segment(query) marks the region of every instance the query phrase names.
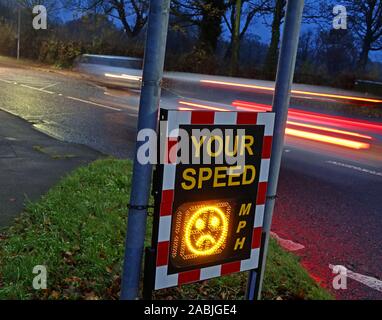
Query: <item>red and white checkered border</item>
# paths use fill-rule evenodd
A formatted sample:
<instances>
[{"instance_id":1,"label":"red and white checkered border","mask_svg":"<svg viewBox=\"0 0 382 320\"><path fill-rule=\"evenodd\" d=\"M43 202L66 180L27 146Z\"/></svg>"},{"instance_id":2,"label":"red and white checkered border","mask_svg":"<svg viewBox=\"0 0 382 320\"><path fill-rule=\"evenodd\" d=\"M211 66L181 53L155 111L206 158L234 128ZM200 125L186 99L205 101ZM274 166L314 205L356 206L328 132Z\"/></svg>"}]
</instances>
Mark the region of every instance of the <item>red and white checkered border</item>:
<instances>
[{"instance_id":1,"label":"red and white checkered border","mask_svg":"<svg viewBox=\"0 0 382 320\"><path fill-rule=\"evenodd\" d=\"M168 265L170 244L172 213L172 208L174 197L174 191L176 171L176 165L165 161L163 175L162 194L160 210L159 226L154 290L156 290L213 278L237 272L252 270L258 268L265 206L271 154L275 114L271 113L243 112L188 111L168 110L167 126L166 133L167 138L166 157L168 157L168 152L178 136L178 130L180 125L213 125L264 125L265 129L257 201L255 213L251 255L249 259L183 272L176 274L168 274Z\"/></svg>"}]
</instances>

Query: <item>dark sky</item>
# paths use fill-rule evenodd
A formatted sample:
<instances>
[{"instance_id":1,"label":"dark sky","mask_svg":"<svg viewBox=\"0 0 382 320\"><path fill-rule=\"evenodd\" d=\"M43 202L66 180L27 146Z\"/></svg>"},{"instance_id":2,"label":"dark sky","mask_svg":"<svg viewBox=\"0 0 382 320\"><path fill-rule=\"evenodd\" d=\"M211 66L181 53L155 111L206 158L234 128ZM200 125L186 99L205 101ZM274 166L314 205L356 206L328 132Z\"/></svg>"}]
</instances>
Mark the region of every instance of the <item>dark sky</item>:
<instances>
[{"instance_id":1,"label":"dark sky","mask_svg":"<svg viewBox=\"0 0 382 320\"><path fill-rule=\"evenodd\" d=\"M271 35L269 26L265 24L264 19L261 18L254 21L251 27L249 28L248 32L249 36L251 34L259 36L262 42L269 43ZM73 12L65 10L61 12L60 16L62 20L67 21L73 19ZM374 51L370 53L370 58L376 61L382 62L382 51ZM302 32L305 32L310 29L314 29L315 27L314 25L302 24ZM228 30L223 34L228 37ZM118 22L115 23L118 25Z\"/></svg>"}]
</instances>

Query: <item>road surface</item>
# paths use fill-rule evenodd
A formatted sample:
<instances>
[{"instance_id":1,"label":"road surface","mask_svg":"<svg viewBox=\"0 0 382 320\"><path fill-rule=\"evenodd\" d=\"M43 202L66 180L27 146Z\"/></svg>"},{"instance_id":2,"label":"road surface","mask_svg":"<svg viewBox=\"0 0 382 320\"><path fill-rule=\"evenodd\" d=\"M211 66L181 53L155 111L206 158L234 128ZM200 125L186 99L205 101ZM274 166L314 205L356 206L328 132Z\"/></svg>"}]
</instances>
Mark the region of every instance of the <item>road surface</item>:
<instances>
[{"instance_id":1,"label":"road surface","mask_svg":"<svg viewBox=\"0 0 382 320\"><path fill-rule=\"evenodd\" d=\"M361 102L329 97L294 94L291 104L294 113L290 114L290 129L284 156L273 228L274 234L284 246L295 251L310 274L328 288L340 299L382 299L382 293L382 173L382 129L360 122L352 123L344 119L347 108L359 107ZM137 91L122 91L107 89L73 76L11 65L0 61L0 109L19 116L34 124L35 128L61 140L83 144L102 152L120 158L133 157L139 95ZM233 93L215 83L213 87L205 86L201 92L192 89L168 88L164 91L161 103L163 107L239 110L265 108L272 103L272 92L263 89L242 92L236 100ZM348 270L348 290L334 290L332 286L333 275L330 265L344 265ZM296 137L296 132L312 133L312 129L317 134L312 138L325 139L335 135L334 144L308 140L306 136ZM318 118L317 114L323 110L328 114L336 114L343 118ZM353 141L358 148L340 146L343 141ZM313 117L314 121L310 121L307 117ZM374 106L381 108L381 104Z\"/></svg>"}]
</instances>

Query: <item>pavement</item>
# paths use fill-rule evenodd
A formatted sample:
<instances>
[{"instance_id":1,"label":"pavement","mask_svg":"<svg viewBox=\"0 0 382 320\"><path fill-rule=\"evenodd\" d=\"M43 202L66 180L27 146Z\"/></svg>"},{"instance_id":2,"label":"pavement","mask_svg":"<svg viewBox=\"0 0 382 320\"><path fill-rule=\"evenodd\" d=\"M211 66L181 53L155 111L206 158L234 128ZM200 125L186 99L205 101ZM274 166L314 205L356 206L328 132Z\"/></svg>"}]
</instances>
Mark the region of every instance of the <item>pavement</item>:
<instances>
[{"instance_id":1,"label":"pavement","mask_svg":"<svg viewBox=\"0 0 382 320\"><path fill-rule=\"evenodd\" d=\"M287 137L281 172L277 203L274 216L273 230L281 243L294 244L295 251L310 274L328 288L340 299L382 299L382 218L382 134L360 129L359 133L373 136L373 143L370 150L347 150L343 148L291 137ZM78 143L105 154L121 158L133 158L138 111L139 93L131 90L111 90L83 80L79 77L33 69L0 60L0 109L10 112L29 122L30 126L62 141ZM242 99L262 104L271 104L272 96L268 91L240 92L240 96L234 96L232 92L216 88L206 87L202 94L188 87L162 93L161 107L176 107L179 99L223 107L229 106L234 99ZM332 98L293 97L291 104L292 108L345 116L349 108L358 108L358 104ZM334 290L332 284L334 276L329 265L345 265L352 273L347 290ZM47 177L56 173L40 169ZM358 132L357 127L346 129Z\"/></svg>"},{"instance_id":2,"label":"pavement","mask_svg":"<svg viewBox=\"0 0 382 320\"><path fill-rule=\"evenodd\" d=\"M62 178L77 167L85 165L101 157L102 154L87 147L82 145L64 142L52 138L34 129L31 124L17 117L0 110L0 179L1 183L0 194L0 228L8 225L21 213L28 202L37 200Z\"/></svg>"}]
</instances>

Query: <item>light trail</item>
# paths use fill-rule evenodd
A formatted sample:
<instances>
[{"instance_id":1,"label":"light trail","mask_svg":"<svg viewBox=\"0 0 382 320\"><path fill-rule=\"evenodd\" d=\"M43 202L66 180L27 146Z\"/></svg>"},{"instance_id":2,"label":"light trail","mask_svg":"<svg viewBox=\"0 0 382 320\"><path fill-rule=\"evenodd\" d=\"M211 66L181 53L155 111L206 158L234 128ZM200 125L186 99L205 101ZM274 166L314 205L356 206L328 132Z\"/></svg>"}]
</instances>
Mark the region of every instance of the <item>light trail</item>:
<instances>
[{"instance_id":1,"label":"light trail","mask_svg":"<svg viewBox=\"0 0 382 320\"><path fill-rule=\"evenodd\" d=\"M244 88L257 89L269 91L274 91L275 89L271 87L260 86L256 85L243 84L230 82L217 81L209 80L200 80L201 83L213 84L225 86L239 87Z\"/></svg>"},{"instance_id":2,"label":"light trail","mask_svg":"<svg viewBox=\"0 0 382 320\"><path fill-rule=\"evenodd\" d=\"M199 108L215 111L220 111L225 112L229 111L229 110L221 108L214 107L200 104L188 102L182 101L177 102L182 105L184 105Z\"/></svg>"},{"instance_id":3,"label":"light trail","mask_svg":"<svg viewBox=\"0 0 382 320\"><path fill-rule=\"evenodd\" d=\"M333 126L345 126L351 128L365 129L369 130L376 131L381 134L382 130L382 124L380 124L373 122L358 120L337 116L332 116L311 112L290 108L288 112L289 119L297 120L322 124L325 124ZM267 111L271 111L272 107L269 105L258 104L244 101L236 100L232 104L236 109L243 110L263 112Z\"/></svg>"},{"instance_id":4,"label":"light trail","mask_svg":"<svg viewBox=\"0 0 382 320\"><path fill-rule=\"evenodd\" d=\"M292 121L287 121L287 124L291 125L296 126L324 131L341 134L344 135L352 136L369 140L372 140L372 137L366 135L358 134L358 133L341 130L325 127L321 126L306 124L301 123Z\"/></svg>"},{"instance_id":5,"label":"light trail","mask_svg":"<svg viewBox=\"0 0 382 320\"><path fill-rule=\"evenodd\" d=\"M292 90L291 93L294 94L298 94L319 97L330 98L350 100L363 102L378 103L382 103L382 100L378 99L375 99L360 97L342 95L323 93L312 92L306 91L296 90ZM270 87L255 85L243 84L231 82L218 81L210 80L200 80L201 83L212 84L224 86L237 87L242 88L255 89L269 91L273 92L276 90L272 87Z\"/></svg>"},{"instance_id":6,"label":"light trail","mask_svg":"<svg viewBox=\"0 0 382 320\"><path fill-rule=\"evenodd\" d=\"M372 137L352 132L341 130L320 126L314 125L304 124L297 122L290 121L288 120L287 124L298 126L325 131L352 136L367 139L371 141ZM271 106L267 105L257 104L253 104L240 101L235 101L231 104L240 110L247 110L264 112L265 111L271 111ZM309 119L299 116L299 111L290 110L288 114L293 114L297 115L300 120L308 121ZM289 118L296 119L293 116ZM337 121L339 119L334 119ZM318 115L313 115L316 116Z\"/></svg>"},{"instance_id":7,"label":"light trail","mask_svg":"<svg viewBox=\"0 0 382 320\"><path fill-rule=\"evenodd\" d=\"M272 110L272 106L263 104L259 104L242 101L237 101L239 100L232 102L232 106L236 107L237 109L251 111L258 111L263 112L270 111Z\"/></svg>"},{"instance_id":8,"label":"light trail","mask_svg":"<svg viewBox=\"0 0 382 320\"><path fill-rule=\"evenodd\" d=\"M128 80L137 81L141 81L143 77L130 75L125 74L119 75L115 74L105 73L105 76L111 78L123 79Z\"/></svg>"},{"instance_id":9,"label":"light trail","mask_svg":"<svg viewBox=\"0 0 382 320\"><path fill-rule=\"evenodd\" d=\"M370 149L370 144L358 141L351 140L328 135L295 129L287 127L286 131L286 135L319 142L335 145L358 150L363 149ZM287 120L287 124L291 126L295 126L317 130L327 132L355 137L370 140L372 140L372 137L354 132L314 125ZM261 112L268 111L272 108L269 105L255 104L249 102L235 101L231 104L238 109L242 109ZM179 101L179 104L192 107L217 111L227 111L226 109L218 108L202 104L182 101ZM292 113L296 113L302 119L301 114L306 113L304 112L292 110ZM179 110L189 111L194 109L183 107L178 107ZM330 119L330 117L313 115Z\"/></svg>"},{"instance_id":10,"label":"light trail","mask_svg":"<svg viewBox=\"0 0 382 320\"><path fill-rule=\"evenodd\" d=\"M292 117L290 118L306 121L312 122L314 121L318 123L331 125L336 126L344 126L353 128L364 129L375 131L382 132L382 125L376 123L358 120L354 120L347 118L336 116L329 116L311 112L297 110L291 108L288 114Z\"/></svg>"},{"instance_id":11,"label":"light trail","mask_svg":"<svg viewBox=\"0 0 382 320\"><path fill-rule=\"evenodd\" d=\"M323 135L321 134L298 130L287 128L286 131L286 135L300 138L309 140L331 144L349 148L358 150L363 149L369 149L371 144L351 140L333 137L334 136Z\"/></svg>"}]
</instances>

